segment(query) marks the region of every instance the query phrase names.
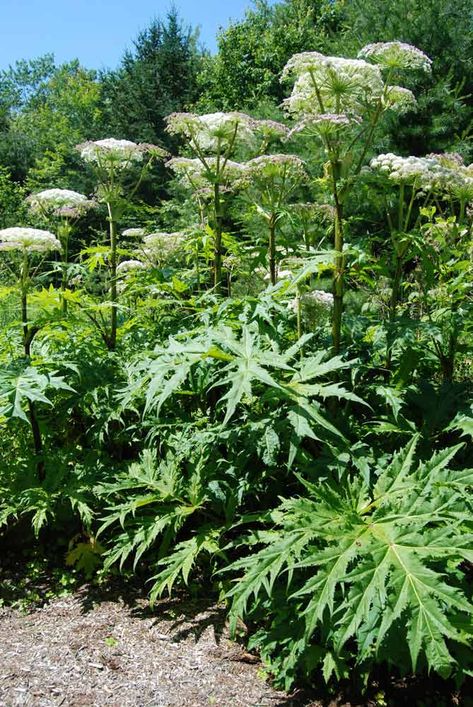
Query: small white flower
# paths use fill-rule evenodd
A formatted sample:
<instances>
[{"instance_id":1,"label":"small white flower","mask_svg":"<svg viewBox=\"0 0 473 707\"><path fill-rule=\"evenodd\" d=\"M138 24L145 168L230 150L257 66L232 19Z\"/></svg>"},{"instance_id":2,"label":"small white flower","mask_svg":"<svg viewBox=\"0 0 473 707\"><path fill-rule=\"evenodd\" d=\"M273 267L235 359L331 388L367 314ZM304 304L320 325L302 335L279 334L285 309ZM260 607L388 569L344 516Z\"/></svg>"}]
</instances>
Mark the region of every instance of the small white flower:
<instances>
[{"instance_id":1,"label":"small white flower","mask_svg":"<svg viewBox=\"0 0 473 707\"><path fill-rule=\"evenodd\" d=\"M12 227L0 230L0 247L4 250L25 250L29 252L37 252L60 251L61 247L60 242L55 235L48 231L25 227Z\"/></svg>"}]
</instances>

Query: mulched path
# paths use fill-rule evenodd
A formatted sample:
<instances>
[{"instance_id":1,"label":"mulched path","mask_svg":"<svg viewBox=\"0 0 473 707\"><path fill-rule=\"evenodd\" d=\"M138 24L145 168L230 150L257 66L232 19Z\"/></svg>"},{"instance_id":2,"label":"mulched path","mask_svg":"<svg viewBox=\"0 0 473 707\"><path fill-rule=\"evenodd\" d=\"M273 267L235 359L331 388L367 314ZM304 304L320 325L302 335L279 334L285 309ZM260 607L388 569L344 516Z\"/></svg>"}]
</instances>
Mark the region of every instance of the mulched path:
<instances>
[{"instance_id":1,"label":"mulched path","mask_svg":"<svg viewBox=\"0 0 473 707\"><path fill-rule=\"evenodd\" d=\"M109 707L204 707L289 707L303 704L314 707L320 703L296 700L272 689L264 680L259 663L240 646L230 641L225 627L223 612L215 607L209 608L185 600L161 602L151 614L145 601L139 601L130 606L122 600L94 601L87 592L79 592L71 596L53 599L50 603L25 614L11 608L0 609L0 705L7 707L25 706L32 707L92 707L105 705Z\"/></svg>"}]
</instances>

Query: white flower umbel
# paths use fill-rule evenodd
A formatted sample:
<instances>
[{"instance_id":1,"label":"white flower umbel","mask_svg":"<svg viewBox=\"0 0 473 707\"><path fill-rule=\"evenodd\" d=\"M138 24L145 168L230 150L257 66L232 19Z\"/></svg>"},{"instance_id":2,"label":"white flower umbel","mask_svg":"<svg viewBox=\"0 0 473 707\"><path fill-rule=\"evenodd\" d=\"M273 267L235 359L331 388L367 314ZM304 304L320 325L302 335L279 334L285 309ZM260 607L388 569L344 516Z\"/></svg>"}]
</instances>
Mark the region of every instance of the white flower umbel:
<instances>
[{"instance_id":1,"label":"white flower umbel","mask_svg":"<svg viewBox=\"0 0 473 707\"><path fill-rule=\"evenodd\" d=\"M403 114L416 109L417 107L417 102L415 96L409 89L399 86L387 86L384 98L383 99L385 108L395 111L399 114Z\"/></svg>"},{"instance_id":2,"label":"white flower umbel","mask_svg":"<svg viewBox=\"0 0 473 707\"><path fill-rule=\"evenodd\" d=\"M55 211L64 207L69 208L87 207L90 203L86 196L75 191L66 189L58 189L55 188L42 191L35 194L31 194L27 199L30 209L35 212L46 211Z\"/></svg>"},{"instance_id":3,"label":"white flower umbel","mask_svg":"<svg viewBox=\"0 0 473 707\"><path fill-rule=\"evenodd\" d=\"M244 166L244 179L254 180L254 178L266 180L278 176L290 177L299 181L304 181L308 179L304 161L295 155L287 154L275 154L271 155L263 155L249 160Z\"/></svg>"},{"instance_id":4,"label":"white flower umbel","mask_svg":"<svg viewBox=\"0 0 473 707\"><path fill-rule=\"evenodd\" d=\"M161 158L166 155L165 151L154 145L143 143L138 144L128 140L123 140L113 138L101 139L103 140L85 142L77 146L84 161L102 166L109 165L119 169L125 169L131 166L135 163L142 163L145 154L153 155Z\"/></svg>"},{"instance_id":5,"label":"white flower umbel","mask_svg":"<svg viewBox=\"0 0 473 707\"><path fill-rule=\"evenodd\" d=\"M423 52L416 47L399 41L393 41L391 42L382 42L369 44L362 48L358 54L358 59L367 59L380 65L381 67L389 69L402 69L421 70L426 72L430 72L432 63L431 59Z\"/></svg>"},{"instance_id":6,"label":"white flower umbel","mask_svg":"<svg viewBox=\"0 0 473 707\"><path fill-rule=\"evenodd\" d=\"M251 117L243 113L233 112L226 113L221 112L199 115L192 113L173 113L167 117L167 132L172 135L178 135L184 137L197 153L218 153L223 154L238 144L251 142L254 138L255 122Z\"/></svg>"},{"instance_id":7,"label":"white flower umbel","mask_svg":"<svg viewBox=\"0 0 473 707\"><path fill-rule=\"evenodd\" d=\"M397 184L406 184L414 186L425 191L438 190L443 190L448 183L452 178L452 172L449 168L442 166L436 158L432 157L414 157L416 156L403 157L390 153L382 154L371 160L370 165L371 169L375 170L387 176L389 180Z\"/></svg>"},{"instance_id":8,"label":"white flower umbel","mask_svg":"<svg viewBox=\"0 0 473 707\"><path fill-rule=\"evenodd\" d=\"M333 294L322 290L313 290L313 291L305 293L302 297L303 302L309 303L313 303L318 304L325 307L332 307L334 301Z\"/></svg>"},{"instance_id":9,"label":"white flower umbel","mask_svg":"<svg viewBox=\"0 0 473 707\"><path fill-rule=\"evenodd\" d=\"M382 96L384 85L379 66L357 59L347 59L339 57L328 57L316 52L304 52L293 56L286 65L281 78L295 76L296 80L291 96L284 101L285 108L296 116L320 114L360 114L366 105L376 103Z\"/></svg>"},{"instance_id":10,"label":"white flower umbel","mask_svg":"<svg viewBox=\"0 0 473 707\"><path fill-rule=\"evenodd\" d=\"M186 234L182 232L155 232L144 237L144 243L143 252L151 261L161 263L166 261L181 254L186 238Z\"/></svg>"},{"instance_id":11,"label":"white flower umbel","mask_svg":"<svg viewBox=\"0 0 473 707\"><path fill-rule=\"evenodd\" d=\"M2 250L20 250L30 252L40 252L61 251L61 244L57 237L51 232L43 230L25 227L12 227L0 230L0 246Z\"/></svg>"},{"instance_id":12,"label":"white flower umbel","mask_svg":"<svg viewBox=\"0 0 473 707\"><path fill-rule=\"evenodd\" d=\"M122 236L126 237L135 238L139 237L140 238L144 237L146 233L146 229L145 229L141 227L132 227L122 231Z\"/></svg>"},{"instance_id":13,"label":"white flower umbel","mask_svg":"<svg viewBox=\"0 0 473 707\"><path fill-rule=\"evenodd\" d=\"M306 116L295 125L289 132L287 137L288 141L298 134L303 133L309 136L321 136L330 137L340 133L340 132L360 123L361 119L356 116L339 113L331 114L324 113L322 114Z\"/></svg>"},{"instance_id":14,"label":"white flower umbel","mask_svg":"<svg viewBox=\"0 0 473 707\"><path fill-rule=\"evenodd\" d=\"M167 165L180 179L185 185L197 189L201 189L214 183L218 177L220 184L227 186L238 181L243 175L245 171L245 165L231 160L219 161L214 157L207 157L204 164L199 158L193 158L176 157L168 161Z\"/></svg>"},{"instance_id":15,"label":"white flower umbel","mask_svg":"<svg viewBox=\"0 0 473 707\"><path fill-rule=\"evenodd\" d=\"M125 260L118 264L117 269L117 274L125 274L134 271L146 268L146 264L139 260L133 259Z\"/></svg>"}]
</instances>

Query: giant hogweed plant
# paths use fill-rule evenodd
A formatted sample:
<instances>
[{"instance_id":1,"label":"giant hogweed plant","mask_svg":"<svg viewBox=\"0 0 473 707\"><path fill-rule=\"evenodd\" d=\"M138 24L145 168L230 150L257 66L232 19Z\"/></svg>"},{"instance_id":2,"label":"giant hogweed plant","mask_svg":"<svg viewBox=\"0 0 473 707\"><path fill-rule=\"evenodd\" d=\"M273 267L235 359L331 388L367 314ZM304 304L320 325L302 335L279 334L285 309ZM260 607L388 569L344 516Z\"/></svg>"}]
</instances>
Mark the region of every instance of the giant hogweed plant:
<instances>
[{"instance_id":1,"label":"giant hogweed plant","mask_svg":"<svg viewBox=\"0 0 473 707\"><path fill-rule=\"evenodd\" d=\"M408 294L407 309L417 310L418 318L426 331L432 330L431 342L438 358L444 380L452 380L455 357L463 322L468 323L468 292L471 282L471 222L465 206L473 199L473 169L465 165L458 155L451 154L404 158L393 154L382 154L371 161L370 166L376 177L372 187L382 191L387 222L392 245L391 289L388 318L390 325L386 367L390 368L396 329L396 319L404 288ZM414 258L418 261L415 278L403 284L404 272L408 262ZM445 343L436 322L450 320Z\"/></svg>"},{"instance_id":2,"label":"giant hogweed plant","mask_svg":"<svg viewBox=\"0 0 473 707\"><path fill-rule=\"evenodd\" d=\"M289 689L296 679L321 671L325 679L349 677L354 667L361 679L366 680L376 664L384 662L405 672L434 671L444 677L469 675L473 667L471 587L467 576L472 560L472 499L473 470L449 468L461 445L435 453L428 461L416 461L416 437L387 464L378 463L369 483L359 476L335 483L324 479L316 483L300 478L307 491L302 496L283 499L263 527L236 542L243 557L224 570L236 579L227 594L234 628L239 617L258 622L262 626L251 639L281 684Z\"/></svg>"},{"instance_id":3,"label":"giant hogweed plant","mask_svg":"<svg viewBox=\"0 0 473 707\"><path fill-rule=\"evenodd\" d=\"M40 375L31 365L31 346L38 329L30 320L28 306L32 280L36 271L38 257L44 257L48 253L61 250L61 244L55 235L48 231L23 227L12 227L0 230L0 252L6 254L11 259L11 271L18 287L21 309L22 344L24 361L19 367L17 362L3 370L0 382L0 398L3 410L0 416L5 419L17 417L30 423L32 435L38 480L41 484L45 478L45 465L43 455L43 440L35 406L39 402L49 402L44 393L48 387L68 387L59 378ZM27 412L23 409L26 403Z\"/></svg>"},{"instance_id":4,"label":"giant hogweed plant","mask_svg":"<svg viewBox=\"0 0 473 707\"><path fill-rule=\"evenodd\" d=\"M340 352L343 305L345 264L344 244L346 228L344 206L369 153L382 117L386 111L407 112L415 107L415 97L408 89L391 84L392 79L405 70L419 70L430 71L431 62L425 54L416 48L399 42L369 44L361 50L358 59L325 56L317 52L304 52L293 56L284 68L283 79L294 78L294 85L291 95L285 102L286 109L298 122L288 137L304 134L321 144L327 159L324 175L333 200L334 210L334 249L336 253L333 274L333 290L334 302L332 322L333 349L336 354Z\"/></svg>"},{"instance_id":5,"label":"giant hogweed plant","mask_svg":"<svg viewBox=\"0 0 473 707\"><path fill-rule=\"evenodd\" d=\"M165 151L154 145L142 143L138 144L128 140L118 140L113 137L102 140L86 142L77 146L83 160L92 166L97 180L97 200L106 206L108 215L110 256L109 261L109 292L110 322L108 326L101 319L89 313L101 333L104 342L109 350L115 350L117 339L118 282L117 277L118 253L118 221L126 208L129 200L133 198L146 174L155 160L165 157ZM139 174L129 188L130 176L138 164L140 168Z\"/></svg>"},{"instance_id":6,"label":"giant hogweed plant","mask_svg":"<svg viewBox=\"0 0 473 707\"><path fill-rule=\"evenodd\" d=\"M213 284L217 291L223 292L224 221L225 211L225 193L239 189L239 177L245 172L245 166L231 159L236 153L247 152L259 154L268 148L271 143L286 136L287 130L284 125L271 120L256 120L243 113L237 112L222 113L222 112L200 115L189 113L174 113L167 117L167 129L170 134L183 138L194 155L194 158L183 157L173 158L168 165L194 193L198 199L202 216L208 203L209 219L213 237Z\"/></svg>"},{"instance_id":7,"label":"giant hogweed plant","mask_svg":"<svg viewBox=\"0 0 473 707\"><path fill-rule=\"evenodd\" d=\"M157 547L163 556L152 589L153 598L170 589L180 573L186 581L197 555L204 551L220 555L224 536L236 519L237 510L251 498L271 495L268 485L282 490L288 469L311 453L304 446L306 440L323 444L325 440L348 445L325 411L323 401L330 398L362 404L358 396L328 379L334 371L346 369L350 364L337 357L327 360L323 351L300 358L300 350L311 338L307 336L291 347L279 350L274 339L265 333L254 322L242 326L240 333L223 326L186 338L175 337L145 358L141 357L130 365L130 381L122 396L122 407L141 413L151 441L159 448L162 461L157 465L147 452L141 464L135 465L115 483L104 490L116 502L110 506L102 530L119 523L124 531L113 540L106 565L135 556L135 565L142 556ZM197 535L187 538L190 526L199 528ZM177 543L173 552L167 553L171 542Z\"/></svg>"}]
</instances>

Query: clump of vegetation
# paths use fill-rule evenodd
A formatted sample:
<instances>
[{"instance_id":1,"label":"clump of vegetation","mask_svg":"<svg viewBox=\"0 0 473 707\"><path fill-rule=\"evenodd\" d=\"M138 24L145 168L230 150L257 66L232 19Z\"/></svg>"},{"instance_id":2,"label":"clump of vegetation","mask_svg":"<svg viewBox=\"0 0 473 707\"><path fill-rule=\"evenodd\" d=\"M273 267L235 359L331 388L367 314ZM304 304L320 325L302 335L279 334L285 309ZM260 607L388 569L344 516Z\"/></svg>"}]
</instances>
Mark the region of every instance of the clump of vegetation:
<instances>
[{"instance_id":1,"label":"clump of vegetation","mask_svg":"<svg viewBox=\"0 0 473 707\"><path fill-rule=\"evenodd\" d=\"M246 621L250 648L258 651L278 684L286 688L323 679L327 684L354 677L363 688L381 667L397 675L434 673L460 682L473 671L471 631L473 371L473 166L469 162L467 134L440 153L434 139L426 155L388 151L425 103L426 87L437 64L423 50L388 34L353 49L356 58L327 53L344 34L343 13L353 13L355 3L318 3L318 15L302 13L307 4L286 1L272 10L262 4L244 21L257 28L265 12L265 42L276 39L282 21L299 7L306 37L320 36L326 53L295 45L294 22L272 59L279 80L262 72L261 56L255 56L254 98L240 96L230 107L222 89L220 106L213 93L224 75L229 49L225 34L216 60L199 54L193 33L178 27L175 13L140 36L135 55L127 55L118 73L99 77L73 64L58 68L46 58L5 74L2 80L11 102L5 119L11 147L20 130L33 135L32 115L69 116L54 145L43 121L36 122L37 142L0 174L0 197L4 206L0 250L0 540L20 526L27 549L56 536L64 539L58 581L67 589L99 572L136 573L150 585L150 602L195 578L226 602L233 630ZM130 134L110 107L121 88L149 76L153 56L162 70L174 59L188 90L180 96L168 73L159 93L168 92L169 113L140 125L140 110L130 113ZM284 110L259 102L263 85L271 99L285 91ZM198 73L214 80L199 94ZM83 124L71 119L89 111L94 117ZM143 105L155 105L149 91L143 92Z\"/></svg>"}]
</instances>

